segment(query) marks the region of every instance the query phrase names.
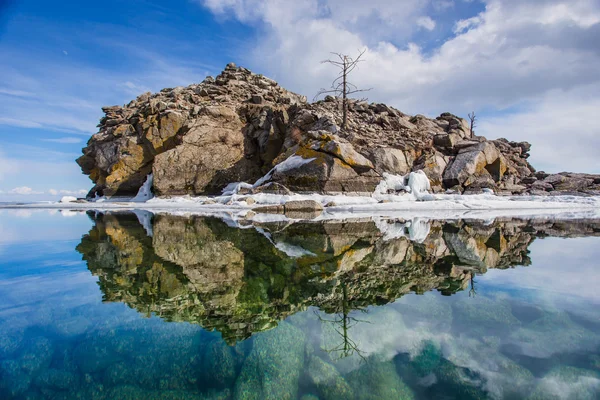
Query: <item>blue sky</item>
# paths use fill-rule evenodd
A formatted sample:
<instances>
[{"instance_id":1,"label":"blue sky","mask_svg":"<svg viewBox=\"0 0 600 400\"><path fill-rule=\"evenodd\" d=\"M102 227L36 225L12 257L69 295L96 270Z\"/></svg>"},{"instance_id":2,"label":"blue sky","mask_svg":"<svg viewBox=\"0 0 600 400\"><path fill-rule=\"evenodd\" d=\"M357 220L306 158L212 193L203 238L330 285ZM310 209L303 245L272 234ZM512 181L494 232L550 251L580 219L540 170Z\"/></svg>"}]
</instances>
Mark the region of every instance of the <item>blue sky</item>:
<instances>
[{"instance_id":1,"label":"blue sky","mask_svg":"<svg viewBox=\"0 0 600 400\"><path fill-rule=\"evenodd\" d=\"M600 0L469 0L373 0L367 3L357 0L174 0L169 2L145 0L65 1L55 2L25 0L0 2L0 162L0 201L35 200L86 191L92 185L74 162L90 135L94 133L103 105L124 104L142 92L199 82L207 75L216 75L231 60L279 81L283 86L312 98L318 89L326 85L334 72L318 62L334 51L353 53L366 47L368 60L353 76L358 85L374 88L369 94L371 101L387 102L408 113L434 116L447 110L463 116L475 109L481 118L478 133L490 138L506 137L512 140L529 140L533 145L531 163L547 171L574 170L600 173L600 112Z\"/></svg>"}]
</instances>

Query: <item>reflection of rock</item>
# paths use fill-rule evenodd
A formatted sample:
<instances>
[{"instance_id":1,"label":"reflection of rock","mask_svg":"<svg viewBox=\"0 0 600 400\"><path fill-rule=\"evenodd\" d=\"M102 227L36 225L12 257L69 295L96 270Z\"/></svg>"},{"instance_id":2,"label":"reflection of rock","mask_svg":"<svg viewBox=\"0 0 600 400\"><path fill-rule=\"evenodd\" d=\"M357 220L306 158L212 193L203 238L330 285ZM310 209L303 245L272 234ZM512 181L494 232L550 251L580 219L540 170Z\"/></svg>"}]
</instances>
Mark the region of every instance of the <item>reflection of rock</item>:
<instances>
[{"instance_id":1,"label":"reflection of rock","mask_svg":"<svg viewBox=\"0 0 600 400\"><path fill-rule=\"evenodd\" d=\"M270 329L283 319L309 306L316 306L329 313L339 313L372 305L389 303L408 293L423 293L435 289L447 296L474 284L473 276L494 268L501 269L530 264L527 247L537 236L575 236L581 234L598 234L600 224L591 220L566 226L548 221L500 221L485 224L475 221L431 222L423 221L378 221L368 219L293 223L265 223L240 229L228 225L219 219L160 215L154 216L153 237L149 237L135 215L114 213L94 216L95 226L77 247L93 274L98 277L105 301L121 301L145 314L153 313L169 321L186 321L198 324L209 330L217 329L229 343L244 339L256 332ZM406 227L417 227L422 234L414 234Z\"/></svg>"}]
</instances>

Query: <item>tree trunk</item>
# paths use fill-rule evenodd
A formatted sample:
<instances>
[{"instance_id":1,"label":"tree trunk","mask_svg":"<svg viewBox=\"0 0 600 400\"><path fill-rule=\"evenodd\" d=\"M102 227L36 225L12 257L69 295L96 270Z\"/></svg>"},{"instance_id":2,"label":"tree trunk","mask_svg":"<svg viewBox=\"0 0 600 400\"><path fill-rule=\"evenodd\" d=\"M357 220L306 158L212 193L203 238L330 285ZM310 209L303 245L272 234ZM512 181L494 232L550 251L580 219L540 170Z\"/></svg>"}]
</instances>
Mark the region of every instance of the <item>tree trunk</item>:
<instances>
[{"instance_id":1,"label":"tree trunk","mask_svg":"<svg viewBox=\"0 0 600 400\"><path fill-rule=\"evenodd\" d=\"M342 130L346 130L347 118L347 61L346 56L344 56L343 67L343 100L342 105L343 111L343 115Z\"/></svg>"}]
</instances>

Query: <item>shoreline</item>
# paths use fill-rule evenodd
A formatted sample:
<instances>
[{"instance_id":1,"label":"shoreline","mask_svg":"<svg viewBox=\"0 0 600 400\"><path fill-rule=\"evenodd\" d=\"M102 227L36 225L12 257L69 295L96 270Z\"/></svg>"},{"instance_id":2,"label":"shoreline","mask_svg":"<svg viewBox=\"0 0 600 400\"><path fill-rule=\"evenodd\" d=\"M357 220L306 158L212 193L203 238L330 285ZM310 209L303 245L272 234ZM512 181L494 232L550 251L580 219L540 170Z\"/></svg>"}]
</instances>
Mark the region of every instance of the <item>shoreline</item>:
<instances>
[{"instance_id":1,"label":"shoreline","mask_svg":"<svg viewBox=\"0 0 600 400\"><path fill-rule=\"evenodd\" d=\"M321 220L376 217L409 219L420 218L435 220L450 219L476 219L485 220L499 218L537 218L566 220L575 219L600 219L600 196L497 196L489 194L471 195L431 195L430 201L416 201L407 195L376 195L372 196L320 195L316 194L306 195L297 194L287 195L261 194L257 195L238 195L207 197L187 197L155 198L142 202L135 202L130 199L116 199L92 202L59 202L12 204L0 205L0 210L19 209L39 209L71 211L132 211L136 210L162 214L221 216L235 220L261 221L286 220ZM283 212L261 211L263 206L283 205L290 201L310 201L322 207L305 216L296 214L292 217Z\"/></svg>"}]
</instances>

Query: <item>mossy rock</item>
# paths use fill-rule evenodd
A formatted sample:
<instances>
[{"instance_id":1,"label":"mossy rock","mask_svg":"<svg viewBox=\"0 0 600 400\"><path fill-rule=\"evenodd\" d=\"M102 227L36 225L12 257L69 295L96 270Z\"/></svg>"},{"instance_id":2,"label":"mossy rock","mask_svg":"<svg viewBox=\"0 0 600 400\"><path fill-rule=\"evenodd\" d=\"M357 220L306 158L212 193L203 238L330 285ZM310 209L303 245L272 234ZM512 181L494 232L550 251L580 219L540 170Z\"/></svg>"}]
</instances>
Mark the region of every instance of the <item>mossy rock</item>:
<instances>
[{"instance_id":1,"label":"mossy rock","mask_svg":"<svg viewBox=\"0 0 600 400\"><path fill-rule=\"evenodd\" d=\"M306 339L304 333L292 325L283 321L277 328L260 334L255 337L252 350L243 364L240 374L235 384L234 394L236 399L275 399L279 400L294 399L298 398L298 384L304 365L304 348Z\"/></svg>"},{"instance_id":2,"label":"mossy rock","mask_svg":"<svg viewBox=\"0 0 600 400\"><path fill-rule=\"evenodd\" d=\"M353 371L345 377L353 389L357 400L394 400L413 399L414 395L410 388L406 385L397 373L394 363L390 361L380 362L371 358L357 370Z\"/></svg>"},{"instance_id":3,"label":"mossy rock","mask_svg":"<svg viewBox=\"0 0 600 400\"><path fill-rule=\"evenodd\" d=\"M325 362L316 356L312 356L308 364L307 373L309 378L316 387L319 394L319 398L325 400L348 399L354 398L353 391L350 386L333 365Z\"/></svg>"}]
</instances>

